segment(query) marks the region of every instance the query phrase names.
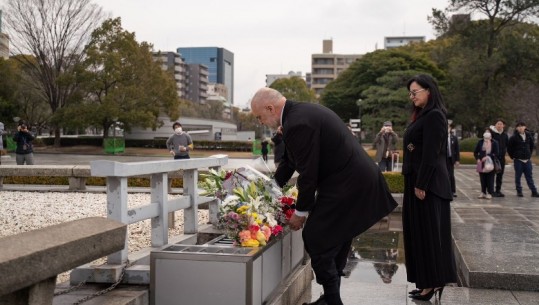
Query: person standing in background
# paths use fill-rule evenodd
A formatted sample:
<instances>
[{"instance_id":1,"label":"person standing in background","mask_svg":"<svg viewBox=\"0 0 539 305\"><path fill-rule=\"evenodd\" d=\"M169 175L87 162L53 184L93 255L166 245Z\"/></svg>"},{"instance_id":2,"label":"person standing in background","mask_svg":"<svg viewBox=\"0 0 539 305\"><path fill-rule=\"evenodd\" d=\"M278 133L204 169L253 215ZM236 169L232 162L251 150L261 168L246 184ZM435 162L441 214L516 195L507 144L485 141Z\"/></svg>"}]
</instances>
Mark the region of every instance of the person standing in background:
<instances>
[{"instance_id":1,"label":"person standing in background","mask_svg":"<svg viewBox=\"0 0 539 305\"><path fill-rule=\"evenodd\" d=\"M499 147L498 142L492 139L492 134L488 128L483 132L483 137L477 144L474 151L474 156L476 160L484 165L487 159L487 156L494 160L499 153ZM484 171L479 173L480 179L481 189L481 193L478 198L481 199L491 199L494 192L494 170L487 172Z\"/></svg>"},{"instance_id":2,"label":"person standing in background","mask_svg":"<svg viewBox=\"0 0 539 305\"><path fill-rule=\"evenodd\" d=\"M393 157L396 152L396 145L398 140L398 136L392 129L392 123L389 121L385 121L380 132L376 136L373 144L376 151L375 161L377 162L379 167L382 172L389 171L393 171L392 164Z\"/></svg>"},{"instance_id":3,"label":"person standing in background","mask_svg":"<svg viewBox=\"0 0 539 305\"><path fill-rule=\"evenodd\" d=\"M454 127L452 122L448 122L448 151L447 166L450 178L451 185L451 189L453 197L457 197L456 189L456 185L454 173L454 168L460 166L460 152L458 138L453 132Z\"/></svg>"},{"instance_id":4,"label":"person standing in background","mask_svg":"<svg viewBox=\"0 0 539 305\"><path fill-rule=\"evenodd\" d=\"M410 298L427 301L437 294L440 299L446 284L457 282L456 267L452 245L450 202L453 198L451 192L451 186L447 167L448 123L442 97L435 80L429 75L422 74L413 77L406 83L413 106L411 122L406 129L403 142L404 150L402 173L404 177L404 191L402 211L402 218L407 279L410 283L415 283L417 288L410 292Z\"/></svg>"},{"instance_id":5,"label":"person standing in background","mask_svg":"<svg viewBox=\"0 0 539 305\"><path fill-rule=\"evenodd\" d=\"M509 137L504 131L506 124L504 120L500 118L496 120L495 125L491 126L490 127L492 138L498 142L499 152L498 158L500 162L501 167L501 171L495 174L495 190L492 196L495 197L503 197L505 196L501 191L502 182L505 168L505 157L507 150L507 145L509 141Z\"/></svg>"},{"instance_id":6,"label":"person standing in background","mask_svg":"<svg viewBox=\"0 0 539 305\"><path fill-rule=\"evenodd\" d=\"M20 121L17 128L18 132L13 136L13 140L17 143L16 150L16 161L17 165L24 165L26 162L26 165L34 165L33 145L32 142L34 140L34 136L28 131L28 125L24 121Z\"/></svg>"},{"instance_id":7,"label":"person standing in background","mask_svg":"<svg viewBox=\"0 0 539 305\"><path fill-rule=\"evenodd\" d=\"M175 133L169 137L166 142L166 145L169 150L170 154L174 156L174 159L190 159L189 151L193 149L193 142L189 134L183 131L182 126L179 122L175 122L172 127Z\"/></svg>"},{"instance_id":8,"label":"person standing in background","mask_svg":"<svg viewBox=\"0 0 539 305\"><path fill-rule=\"evenodd\" d=\"M526 130L526 126L524 122L517 122L514 134L509 140L507 148L507 151L509 155L514 162L515 178L515 185L518 197L523 197L521 182L522 173L524 174L528 187L532 192L531 197L539 197L539 194L533 180L533 175L532 171L533 167L531 158L534 147L533 135Z\"/></svg>"},{"instance_id":9,"label":"person standing in background","mask_svg":"<svg viewBox=\"0 0 539 305\"><path fill-rule=\"evenodd\" d=\"M277 168L279 163L283 157L283 156L285 152L285 145L282 139L282 126L279 126L271 139L272 143L273 143L274 163L276 168Z\"/></svg>"},{"instance_id":10,"label":"person standing in background","mask_svg":"<svg viewBox=\"0 0 539 305\"><path fill-rule=\"evenodd\" d=\"M265 138L264 138L261 143L261 150L262 156L264 161L267 162L269 150L268 145L269 147L269 143L267 139Z\"/></svg>"}]
</instances>

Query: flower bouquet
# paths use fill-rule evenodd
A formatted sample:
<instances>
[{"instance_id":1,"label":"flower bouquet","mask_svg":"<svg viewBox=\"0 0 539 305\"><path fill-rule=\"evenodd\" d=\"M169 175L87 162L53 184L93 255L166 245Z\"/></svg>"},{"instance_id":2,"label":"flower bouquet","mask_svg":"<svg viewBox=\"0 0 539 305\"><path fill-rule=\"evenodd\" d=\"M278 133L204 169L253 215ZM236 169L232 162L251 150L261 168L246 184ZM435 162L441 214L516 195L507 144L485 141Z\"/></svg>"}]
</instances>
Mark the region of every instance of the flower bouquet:
<instances>
[{"instance_id":1,"label":"flower bouquet","mask_svg":"<svg viewBox=\"0 0 539 305\"><path fill-rule=\"evenodd\" d=\"M228 238L234 240L235 244L246 247L253 247L264 246L273 237L282 233L287 221L293 213L297 196L297 188L287 188L285 193L272 181L264 175L249 166L231 171L219 170L220 171L210 170L208 175L201 175L204 179L199 185L209 195L213 195L221 200L219 207L218 223L217 227L225 232Z\"/></svg>"}]
</instances>

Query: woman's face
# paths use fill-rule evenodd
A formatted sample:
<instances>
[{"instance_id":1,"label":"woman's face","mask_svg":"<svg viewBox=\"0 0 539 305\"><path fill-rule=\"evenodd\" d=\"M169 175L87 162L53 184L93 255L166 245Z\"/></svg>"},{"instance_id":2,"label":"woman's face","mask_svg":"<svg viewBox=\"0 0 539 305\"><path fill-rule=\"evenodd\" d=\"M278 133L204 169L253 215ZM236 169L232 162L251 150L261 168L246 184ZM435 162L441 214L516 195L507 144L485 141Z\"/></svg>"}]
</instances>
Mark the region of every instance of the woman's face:
<instances>
[{"instance_id":1,"label":"woman's face","mask_svg":"<svg viewBox=\"0 0 539 305\"><path fill-rule=\"evenodd\" d=\"M414 82L413 81L410 85L410 87L409 96L412 101L416 107L423 108L427 105L428 101L429 93L428 89L422 88L418 83Z\"/></svg>"}]
</instances>

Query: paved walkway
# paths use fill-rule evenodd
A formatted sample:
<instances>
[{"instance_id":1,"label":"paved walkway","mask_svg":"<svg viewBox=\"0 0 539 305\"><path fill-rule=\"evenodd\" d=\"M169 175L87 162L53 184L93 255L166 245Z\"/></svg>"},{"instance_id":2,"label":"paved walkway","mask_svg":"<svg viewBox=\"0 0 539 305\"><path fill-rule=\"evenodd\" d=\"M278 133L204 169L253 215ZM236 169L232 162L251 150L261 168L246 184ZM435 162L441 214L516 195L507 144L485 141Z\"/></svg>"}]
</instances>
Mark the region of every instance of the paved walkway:
<instances>
[{"instance_id":1,"label":"paved walkway","mask_svg":"<svg viewBox=\"0 0 539 305\"><path fill-rule=\"evenodd\" d=\"M460 262L460 281L477 288L467 288L455 283L444 290L441 304L447 305L488 305L492 304L515 305L524 305L539 304L539 246L539 198L532 198L529 190L524 186L525 197L517 198L514 186L514 172L511 165L506 168L502 190L506 197L488 200L476 198L480 192L479 178L474 166L462 166L456 170L458 196L452 204L453 212L452 218L454 242ZM343 278L341 291L344 304L350 305L373 304L387 305L418 304L435 304L434 297L430 302L416 301L407 297L409 291L416 287L412 284L407 282L405 266L399 215L392 215L387 224L382 223L377 227L355 241L354 245L359 244L347 267L350 272L348 277ZM313 281L312 300L317 299L321 292L320 286ZM533 177L539 183L538 167Z\"/></svg>"}]
</instances>

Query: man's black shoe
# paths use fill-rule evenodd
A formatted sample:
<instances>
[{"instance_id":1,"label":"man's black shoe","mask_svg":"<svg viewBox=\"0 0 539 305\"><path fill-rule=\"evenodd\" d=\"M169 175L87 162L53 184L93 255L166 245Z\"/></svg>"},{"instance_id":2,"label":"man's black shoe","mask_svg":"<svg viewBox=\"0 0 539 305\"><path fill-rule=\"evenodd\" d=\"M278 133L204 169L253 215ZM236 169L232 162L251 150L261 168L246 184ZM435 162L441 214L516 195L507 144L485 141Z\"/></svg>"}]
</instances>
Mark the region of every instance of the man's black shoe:
<instances>
[{"instance_id":1,"label":"man's black shoe","mask_svg":"<svg viewBox=\"0 0 539 305\"><path fill-rule=\"evenodd\" d=\"M539 197L539 193L535 192L536 193L532 193L531 197Z\"/></svg>"},{"instance_id":2,"label":"man's black shoe","mask_svg":"<svg viewBox=\"0 0 539 305\"><path fill-rule=\"evenodd\" d=\"M303 303L303 305L327 305L327 304L324 298L324 295L321 295L319 299L311 303Z\"/></svg>"},{"instance_id":3,"label":"man's black shoe","mask_svg":"<svg viewBox=\"0 0 539 305\"><path fill-rule=\"evenodd\" d=\"M496 197L502 197L500 193L499 192L495 192L491 194L493 195L491 196Z\"/></svg>"},{"instance_id":4,"label":"man's black shoe","mask_svg":"<svg viewBox=\"0 0 539 305\"><path fill-rule=\"evenodd\" d=\"M517 192L517 196L519 197L523 197L523 193L521 192Z\"/></svg>"},{"instance_id":5,"label":"man's black shoe","mask_svg":"<svg viewBox=\"0 0 539 305\"><path fill-rule=\"evenodd\" d=\"M497 191L498 197L505 197L505 196L502 192L498 191L498 193Z\"/></svg>"}]
</instances>

